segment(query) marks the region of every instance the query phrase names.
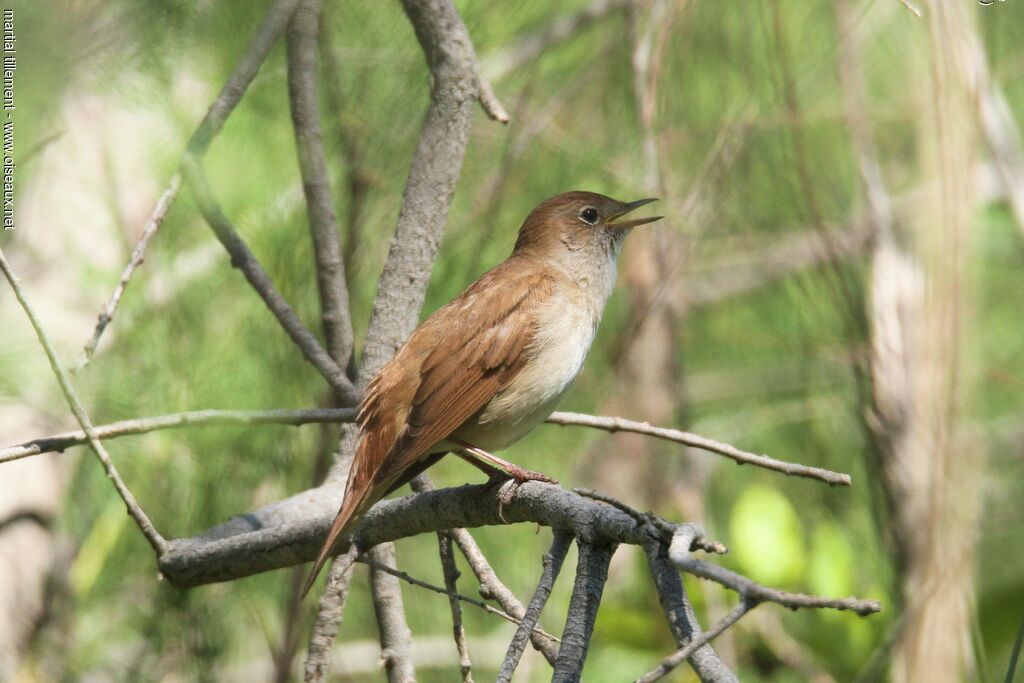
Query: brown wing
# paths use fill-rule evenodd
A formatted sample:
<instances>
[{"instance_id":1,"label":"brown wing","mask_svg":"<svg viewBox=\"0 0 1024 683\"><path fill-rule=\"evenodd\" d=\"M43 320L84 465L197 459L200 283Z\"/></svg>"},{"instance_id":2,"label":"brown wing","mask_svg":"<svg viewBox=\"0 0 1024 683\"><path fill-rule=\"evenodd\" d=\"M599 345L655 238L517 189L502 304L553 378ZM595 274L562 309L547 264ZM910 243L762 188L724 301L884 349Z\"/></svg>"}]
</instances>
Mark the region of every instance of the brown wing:
<instances>
[{"instance_id":1,"label":"brown wing","mask_svg":"<svg viewBox=\"0 0 1024 683\"><path fill-rule=\"evenodd\" d=\"M526 351L533 337L536 307L554 293L554 279L531 270L516 278L508 261L483 276L465 292L424 321L385 368L371 381L356 417L363 436L349 473L344 500L302 594L308 591L337 541L391 486L403 473L486 405L500 391L509 385L527 361Z\"/></svg>"}]
</instances>

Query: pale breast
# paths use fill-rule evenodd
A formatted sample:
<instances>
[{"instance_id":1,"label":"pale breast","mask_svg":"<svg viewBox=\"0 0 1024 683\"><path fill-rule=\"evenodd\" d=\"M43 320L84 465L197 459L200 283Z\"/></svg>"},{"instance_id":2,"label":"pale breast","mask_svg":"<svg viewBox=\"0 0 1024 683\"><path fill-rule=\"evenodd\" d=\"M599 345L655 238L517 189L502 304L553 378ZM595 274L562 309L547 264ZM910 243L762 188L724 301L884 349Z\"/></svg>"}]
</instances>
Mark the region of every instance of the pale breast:
<instances>
[{"instance_id":1,"label":"pale breast","mask_svg":"<svg viewBox=\"0 0 1024 683\"><path fill-rule=\"evenodd\" d=\"M485 450L499 450L525 436L531 429L550 415L581 369L595 335L605 297L588 296L571 284L560 289L540 311L536 333L528 349L530 359L511 384L495 396L474 419L463 425L456 433L459 438Z\"/></svg>"}]
</instances>

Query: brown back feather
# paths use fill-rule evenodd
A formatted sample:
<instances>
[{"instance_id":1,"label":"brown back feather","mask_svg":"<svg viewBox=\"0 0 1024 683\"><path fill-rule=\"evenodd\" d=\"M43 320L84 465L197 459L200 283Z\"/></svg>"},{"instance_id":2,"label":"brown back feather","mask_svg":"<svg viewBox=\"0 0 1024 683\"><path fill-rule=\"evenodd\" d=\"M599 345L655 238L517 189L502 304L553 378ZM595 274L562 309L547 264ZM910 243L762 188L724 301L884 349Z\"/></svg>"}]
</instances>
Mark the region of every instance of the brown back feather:
<instances>
[{"instance_id":1,"label":"brown back feather","mask_svg":"<svg viewBox=\"0 0 1024 683\"><path fill-rule=\"evenodd\" d=\"M405 471L482 409L495 395L510 384L527 361L527 352L535 332L536 307L554 293L554 280L512 258L486 274L462 294L426 319L368 386L357 415L362 438L350 470L344 500L304 588L303 597L308 591L339 538L350 530Z\"/></svg>"}]
</instances>

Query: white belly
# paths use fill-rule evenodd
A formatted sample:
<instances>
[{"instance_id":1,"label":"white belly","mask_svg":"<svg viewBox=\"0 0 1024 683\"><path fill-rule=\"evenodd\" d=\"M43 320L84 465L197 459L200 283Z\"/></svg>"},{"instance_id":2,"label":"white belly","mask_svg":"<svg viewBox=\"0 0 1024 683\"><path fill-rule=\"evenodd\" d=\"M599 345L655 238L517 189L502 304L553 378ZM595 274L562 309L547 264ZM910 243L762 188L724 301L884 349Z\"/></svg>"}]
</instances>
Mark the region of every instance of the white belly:
<instances>
[{"instance_id":1,"label":"white belly","mask_svg":"<svg viewBox=\"0 0 1024 683\"><path fill-rule=\"evenodd\" d=\"M487 451L500 450L523 437L535 426L550 415L581 369L594 337L602 306L577 296L574 301L563 295L555 295L545 310L536 335L528 350L530 360L511 384L493 398L479 414L477 419L462 426L457 432L458 438Z\"/></svg>"}]
</instances>

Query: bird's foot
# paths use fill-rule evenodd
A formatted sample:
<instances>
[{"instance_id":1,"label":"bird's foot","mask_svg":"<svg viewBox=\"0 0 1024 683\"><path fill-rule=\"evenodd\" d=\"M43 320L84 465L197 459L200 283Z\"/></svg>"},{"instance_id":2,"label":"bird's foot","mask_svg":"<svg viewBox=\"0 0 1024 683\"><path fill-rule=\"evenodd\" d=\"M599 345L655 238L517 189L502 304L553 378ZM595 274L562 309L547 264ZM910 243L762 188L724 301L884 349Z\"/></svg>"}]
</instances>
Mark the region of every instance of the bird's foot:
<instances>
[{"instance_id":1,"label":"bird's foot","mask_svg":"<svg viewBox=\"0 0 1024 683\"><path fill-rule=\"evenodd\" d=\"M558 485L558 481L542 473L512 465L508 471L503 472L506 476L498 497L499 502L498 513L499 517L503 523L508 524L503 514L504 507L511 504L522 485L528 481L538 481L551 484Z\"/></svg>"},{"instance_id":2,"label":"bird's foot","mask_svg":"<svg viewBox=\"0 0 1024 683\"><path fill-rule=\"evenodd\" d=\"M550 484L559 485L558 481L540 472L527 469L502 459L490 453L465 442L455 441L465 450L456 452L462 458L488 475L488 482L494 484L501 483L498 513L499 517L503 523L508 523L503 514L504 507L511 504L520 486L527 481L539 481Z\"/></svg>"}]
</instances>

